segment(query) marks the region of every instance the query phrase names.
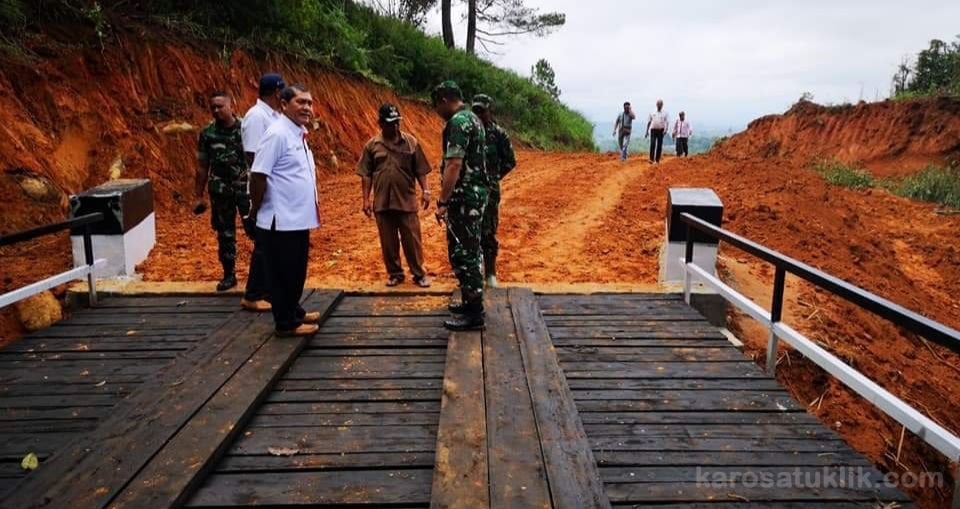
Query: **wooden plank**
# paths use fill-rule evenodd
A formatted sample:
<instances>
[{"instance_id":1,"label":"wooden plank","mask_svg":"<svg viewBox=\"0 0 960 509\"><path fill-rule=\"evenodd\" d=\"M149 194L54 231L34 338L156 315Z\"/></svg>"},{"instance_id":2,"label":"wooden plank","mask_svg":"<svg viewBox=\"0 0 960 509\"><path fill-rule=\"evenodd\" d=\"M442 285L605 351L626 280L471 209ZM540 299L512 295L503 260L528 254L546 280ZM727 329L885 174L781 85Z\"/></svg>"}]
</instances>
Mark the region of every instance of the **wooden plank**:
<instances>
[{"instance_id":1,"label":"wooden plank","mask_svg":"<svg viewBox=\"0 0 960 509\"><path fill-rule=\"evenodd\" d=\"M823 439L785 439L763 436L747 438L708 438L686 437L682 438L666 437L628 436L611 437L607 436L595 437L590 436L589 441L594 450L613 451L657 451L661 452L684 451L729 451L752 452L780 452L785 453L806 452L829 453L840 451L853 451L840 439L831 440Z\"/></svg>"},{"instance_id":2,"label":"wooden plank","mask_svg":"<svg viewBox=\"0 0 960 509\"><path fill-rule=\"evenodd\" d=\"M349 471L215 474L210 477L195 497L188 502L187 507L235 507L239 505L268 505L276 507L327 505L340 507L365 504L376 507L408 507L429 504L432 475L431 469L410 469L406 470L371 470Z\"/></svg>"},{"instance_id":3,"label":"wooden plank","mask_svg":"<svg viewBox=\"0 0 960 509\"><path fill-rule=\"evenodd\" d=\"M431 359L436 358L444 359L446 355L446 348L402 348L398 347L381 349L367 348L358 348L314 347L304 351L302 357L366 357L373 356L377 357L386 356L405 357L409 356L424 357Z\"/></svg>"},{"instance_id":4,"label":"wooden plank","mask_svg":"<svg viewBox=\"0 0 960 509\"><path fill-rule=\"evenodd\" d=\"M803 487L795 488L730 486L725 485L713 486L708 483L697 483L681 483L609 484L607 488L610 498L620 503L679 502L695 502L709 500L735 498L739 500L756 501L806 501L817 506L823 501L858 501L867 502L904 500L905 496L895 489L887 488L867 488L859 489L855 486L845 487L822 487L814 489Z\"/></svg>"},{"instance_id":5,"label":"wooden plank","mask_svg":"<svg viewBox=\"0 0 960 509\"><path fill-rule=\"evenodd\" d=\"M434 469L431 508L481 508L490 507L490 497L488 477L486 410L484 391L483 354L481 332L459 333L451 333L448 345Z\"/></svg>"},{"instance_id":6,"label":"wooden plank","mask_svg":"<svg viewBox=\"0 0 960 509\"><path fill-rule=\"evenodd\" d=\"M574 390L590 389L601 390L632 390L637 391L660 390L720 390L743 391L772 391L779 392L784 389L772 378L764 379L576 379L567 381L568 386Z\"/></svg>"},{"instance_id":7,"label":"wooden plank","mask_svg":"<svg viewBox=\"0 0 960 509\"><path fill-rule=\"evenodd\" d=\"M409 453L401 452L391 453L363 453L314 455L299 454L287 457L281 456L227 456L217 463L215 471L219 473L242 472L287 472L301 470L379 469L394 468L417 468L428 469L434 467L435 454L419 452ZM483 492L487 491L484 485Z\"/></svg>"},{"instance_id":8,"label":"wooden plank","mask_svg":"<svg viewBox=\"0 0 960 509\"><path fill-rule=\"evenodd\" d=\"M506 290L493 290L486 294L487 329L483 332L483 366L487 411L488 456L490 477L490 507L550 507L551 501L532 402Z\"/></svg>"},{"instance_id":9,"label":"wooden plank","mask_svg":"<svg viewBox=\"0 0 960 509\"><path fill-rule=\"evenodd\" d=\"M745 474L747 481L760 483L760 475L773 480L786 478L791 483L796 483L797 478L806 483L804 477L813 481L819 478L827 482L830 478L835 483L850 481L851 485L858 485L862 482L879 483L883 481L884 475L873 467L862 467L852 468L841 466L808 467L786 466L745 466L735 467L711 466L706 468L692 465L688 466L620 467L602 468L603 481L609 483L642 484L652 483L657 484L670 482L679 483L694 483L698 482L715 483L718 478L725 480L719 484L739 484Z\"/></svg>"},{"instance_id":10,"label":"wooden plank","mask_svg":"<svg viewBox=\"0 0 960 509\"><path fill-rule=\"evenodd\" d=\"M191 496L205 476L223 454L270 391L273 383L289 366L306 345L307 338L283 338L272 336L220 389L203 407L156 455L132 480L128 486L109 504L112 509L151 507L178 507ZM326 320L343 293L338 291L316 292L304 304L304 308L321 312L321 320Z\"/></svg>"},{"instance_id":11,"label":"wooden plank","mask_svg":"<svg viewBox=\"0 0 960 509\"><path fill-rule=\"evenodd\" d=\"M401 378L395 379L361 380L351 379L329 380L280 380L275 387L274 391L335 390L367 390L390 389L443 389L443 378L421 379L411 379Z\"/></svg>"},{"instance_id":12,"label":"wooden plank","mask_svg":"<svg viewBox=\"0 0 960 509\"><path fill-rule=\"evenodd\" d=\"M747 426L726 424L684 424L639 425L635 424L585 424L584 428L588 436L595 438L609 436L614 437L637 436L684 438L748 438L760 436L767 438L820 439L836 440L841 439L835 432L819 424L764 424Z\"/></svg>"},{"instance_id":13,"label":"wooden plank","mask_svg":"<svg viewBox=\"0 0 960 509\"><path fill-rule=\"evenodd\" d=\"M647 363L643 362L571 362L562 364L567 378L631 379L656 378L683 378L704 379L727 378L770 378L752 362L716 362L710 363L688 362L661 363L655 362Z\"/></svg>"},{"instance_id":14,"label":"wooden plank","mask_svg":"<svg viewBox=\"0 0 960 509\"><path fill-rule=\"evenodd\" d=\"M255 416L248 426L252 428L282 427L287 428L295 427L356 426L384 426L407 425L427 425L436 427L439 423L439 413L407 413L363 414L351 413L349 414L263 414Z\"/></svg>"},{"instance_id":15,"label":"wooden plank","mask_svg":"<svg viewBox=\"0 0 960 509\"><path fill-rule=\"evenodd\" d=\"M592 399L579 399L576 390L574 394L580 412L709 412L724 411L747 412L754 410L772 412L774 411L804 413L805 409L792 400L785 398L781 400L766 398L744 398L725 400L714 400L698 398L676 399L622 400Z\"/></svg>"},{"instance_id":16,"label":"wooden plank","mask_svg":"<svg viewBox=\"0 0 960 509\"><path fill-rule=\"evenodd\" d=\"M641 351L647 347L676 348L715 347L719 345L729 345L728 339L718 336L713 338L697 339L672 338L650 339L597 338L553 338L553 344L558 348L564 348L572 351L581 350L587 351L594 348L611 347L627 349L631 348Z\"/></svg>"},{"instance_id":17,"label":"wooden plank","mask_svg":"<svg viewBox=\"0 0 960 509\"><path fill-rule=\"evenodd\" d=\"M0 409L31 408L63 408L104 406L112 408L122 397L112 394L68 394L66 395L38 395L6 396L0 397Z\"/></svg>"},{"instance_id":18,"label":"wooden plank","mask_svg":"<svg viewBox=\"0 0 960 509\"><path fill-rule=\"evenodd\" d=\"M677 465L698 466L829 466L836 465L859 466L873 466L870 461L858 453L852 451L818 452L811 451L790 453L779 451L736 452L692 450L694 451L671 451L667 453L658 450L650 451L617 451L603 450L594 452L600 467L615 466L658 466Z\"/></svg>"},{"instance_id":19,"label":"wooden plank","mask_svg":"<svg viewBox=\"0 0 960 509\"><path fill-rule=\"evenodd\" d=\"M296 448L301 454L327 454L373 452L434 452L437 438L437 429L433 426L407 425L405 426L357 426L309 428L296 427L284 428L259 428L247 431L229 450L229 455L266 455L271 447Z\"/></svg>"},{"instance_id":20,"label":"wooden plank","mask_svg":"<svg viewBox=\"0 0 960 509\"><path fill-rule=\"evenodd\" d=\"M401 389L353 390L341 389L326 391L280 391L271 393L266 401L273 403L301 402L346 401L435 401L441 399L441 389L413 389L409 390ZM0 407L2 407L2 400L0 400Z\"/></svg>"},{"instance_id":21,"label":"wooden plank","mask_svg":"<svg viewBox=\"0 0 960 509\"><path fill-rule=\"evenodd\" d=\"M519 341L526 378L532 400L553 506L558 509L603 508L610 507L588 440L581 423L571 390L567 386L545 324L542 319L536 299L531 291L514 289L509 291L509 300Z\"/></svg>"},{"instance_id":22,"label":"wooden plank","mask_svg":"<svg viewBox=\"0 0 960 509\"><path fill-rule=\"evenodd\" d=\"M345 348L388 348L411 347L445 347L447 343L447 337L440 337L424 339L418 338L387 338L365 337L325 337L313 340L310 344L310 348L326 347Z\"/></svg>"},{"instance_id":23,"label":"wooden plank","mask_svg":"<svg viewBox=\"0 0 960 509\"><path fill-rule=\"evenodd\" d=\"M17 362L33 362L37 364L70 361L111 360L170 359L176 357L179 352L187 348L177 350L143 351L135 351L131 352L125 351L120 352L112 351L78 351L47 353L28 353L0 352L0 370Z\"/></svg>"},{"instance_id":24,"label":"wooden plank","mask_svg":"<svg viewBox=\"0 0 960 509\"><path fill-rule=\"evenodd\" d=\"M787 425L806 424L822 425L814 416L804 413L796 412L766 411L758 412L738 411L716 412L686 412L669 410L660 412L587 412L581 409L581 419L585 425L594 424L641 424L645 425L658 424L729 424L744 425L783 424Z\"/></svg>"},{"instance_id":25,"label":"wooden plank","mask_svg":"<svg viewBox=\"0 0 960 509\"><path fill-rule=\"evenodd\" d=\"M416 413L440 413L440 401L431 401L429 402L354 402L350 403L338 402L308 403L288 403L263 405L259 413L261 415L327 414L347 415L354 414Z\"/></svg>"},{"instance_id":26,"label":"wooden plank","mask_svg":"<svg viewBox=\"0 0 960 509\"><path fill-rule=\"evenodd\" d=\"M168 326L183 323L213 325L218 325L228 318L231 313L197 313L186 315L145 315L141 314L135 315L127 315L112 313L108 314L102 313L81 313L57 324L66 327L71 326L75 327L80 326L87 327L93 325L123 325L128 326L159 325Z\"/></svg>"},{"instance_id":27,"label":"wooden plank","mask_svg":"<svg viewBox=\"0 0 960 509\"><path fill-rule=\"evenodd\" d=\"M602 348L595 351L558 351L559 360L564 363L588 361L595 362L632 362L636 361L647 362L731 362L742 361L747 359L743 354L732 346L728 344L715 348L710 347L692 348L648 348L621 353L615 353Z\"/></svg>"},{"instance_id":28,"label":"wooden plank","mask_svg":"<svg viewBox=\"0 0 960 509\"><path fill-rule=\"evenodd\" d=\"M31 507L37 503L36 493L43 493L45 502L55 505L69 504L87 507L103 507L123 488L144 465L260 347L272 333L272 325L266 316L249 313L237 313L234 317L191 350L178 358L169 368L141 386L139 390L117 406L95 431L80 438L58 454L54 461L30 475L7 502L13 507Z\"/></svg>"}]
</instances>

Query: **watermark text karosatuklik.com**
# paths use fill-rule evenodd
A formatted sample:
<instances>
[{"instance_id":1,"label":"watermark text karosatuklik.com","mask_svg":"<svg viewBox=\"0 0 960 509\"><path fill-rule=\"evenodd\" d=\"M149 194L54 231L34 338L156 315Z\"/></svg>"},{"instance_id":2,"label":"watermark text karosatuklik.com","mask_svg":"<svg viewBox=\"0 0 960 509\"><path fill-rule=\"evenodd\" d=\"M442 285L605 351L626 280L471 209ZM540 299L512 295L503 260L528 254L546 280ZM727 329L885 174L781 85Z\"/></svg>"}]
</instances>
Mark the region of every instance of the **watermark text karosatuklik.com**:
<instances>
[{"instance_id":1,"label":"watermark text karosatuklik.com","mask_svg":"<svg viewBox=\"0 0 960 509\"><path fill-rule=\"evenodd\" d=\"M725 488L739 487L752 488L807 488L812 489L841 488L867 489L884 487L895 488L942 488L944 484L944 475L939 472L927 472L915 473L911 472L882 474L874 470L861 467L825 467L817 469L804 468L761 470L747 470L739 471L727 468L720 470L696 467L696 485L702 487Z\"/></svg>"}]
</instances>

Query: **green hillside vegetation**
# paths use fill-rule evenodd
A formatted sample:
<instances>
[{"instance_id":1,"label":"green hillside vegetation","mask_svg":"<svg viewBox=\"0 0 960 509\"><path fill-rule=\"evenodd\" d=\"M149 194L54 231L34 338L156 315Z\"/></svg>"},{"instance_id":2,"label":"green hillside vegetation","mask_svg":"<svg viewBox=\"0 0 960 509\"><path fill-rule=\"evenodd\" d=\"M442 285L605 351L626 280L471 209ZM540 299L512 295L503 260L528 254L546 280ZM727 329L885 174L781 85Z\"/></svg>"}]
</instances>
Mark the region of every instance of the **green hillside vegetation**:
<instances>
[{"instance_id":1,"label":"green hillside vegetation","mask_svg":"<svg viewBox=\"0 0 960 509\"><path fill-rule=\"evenodd\" d=\"M360 74L392 87L403 95L426 98L433 86L446 79L457 79L467 96L483 92L495 98L497 114L519 140L537 148L556 150L594 150L591 124L580 114L572 110L527 78L459 50L446 48L440 38L429 36L416 27L396 19L381 16L366 7L347 0L196 0L109 0L97 1L75 0L0 0L0 36L7 51L23 51L16 41L44 26L59 23L81 24L93 29L92 43L112 44L111 31L130 23L149 24L190 38L215 41L227 52L239 47L254 54L283 53L341 70Z\"/></svg>"},{"instance_id":2,"label":"green hillside vegetation","mask_svg":"<svg viewBox=\"0 0 960 509\"><path fill-rule=\"evenodd\" d=\"M909 99L936 96L960 96L960 36L954 42L950 43L937 39L931 40L928 48L919 52L914 61L906 60L901 64L893 78L893 85L892 96L896 99Z\"/></svg>"}]
</instances>

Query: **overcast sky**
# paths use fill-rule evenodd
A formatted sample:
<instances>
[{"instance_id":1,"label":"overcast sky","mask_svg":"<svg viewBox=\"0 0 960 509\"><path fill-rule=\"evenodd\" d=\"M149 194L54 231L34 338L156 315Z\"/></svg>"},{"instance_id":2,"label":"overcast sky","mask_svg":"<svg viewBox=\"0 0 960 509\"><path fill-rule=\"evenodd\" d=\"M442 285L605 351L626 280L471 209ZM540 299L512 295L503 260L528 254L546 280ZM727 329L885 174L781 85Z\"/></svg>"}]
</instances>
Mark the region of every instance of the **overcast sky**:
<instances>
[{"instance_id":1,"label":"overcast sky","mask_svg":"<svg viewBox=\"0 0 960 509\"><path fill-rule=\"evenodd\" d=\"M953 41L960 32L960 0L802 0L696 0L653 2L645 0L527 0L527 5L566 13L567 25L546 38L525 37L509 39L499 55L486 55L496 63L527 75L538 58L546 58L555 69L562 100L592 120L613 121L623 101L630 100L641 114L651 109L657 98L663 98L672 117L682 108L694 124L716 128L742 128L751 120L766 114L783 112L805 92L813 93L817 102L826 103L881 99L889 94L890 78L905 55L914 55L934 38ZM439 33L439 16L434 14L427 29ZM457 45L463 47L463 25L458 23Z\"/></svg>"}]
</instances>

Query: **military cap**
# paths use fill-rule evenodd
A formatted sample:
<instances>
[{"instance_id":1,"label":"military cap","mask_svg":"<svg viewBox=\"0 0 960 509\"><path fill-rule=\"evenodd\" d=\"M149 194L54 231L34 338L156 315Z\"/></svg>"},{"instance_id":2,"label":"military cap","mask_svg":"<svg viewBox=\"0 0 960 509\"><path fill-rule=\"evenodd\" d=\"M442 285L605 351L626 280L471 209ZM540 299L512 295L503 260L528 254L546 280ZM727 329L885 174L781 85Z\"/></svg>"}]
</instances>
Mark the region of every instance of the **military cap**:
<instances>
[{"instance_id":1,"label":"military cap","mask_svg":"<svg viewBox=\"0 0 960 509\"><path fill-rule=\"evenodd\" d=\"M485 110L490 110L493 104L493 99L489 96L485 94L478 94L473 97L472 106L475 108L479 108Z\"/></svg>"},{"instance_id":2,"label":"military cap","mask_svg":"<svg viewBox=\"0 0 960 509\"><path fill-rule=\"evenodd\" d=\"M398 108L398 107L390 103L384 103L379 110L379 120L382 122L391 123L396 122L402 119L402 117Z\"/></svg>"},{"instance_id":3,"label":"military cap","mask_svg":"<svg viewBox=\"0 0 960 509\"><path fill-rule=\"evenodd\" d=\"M431 99L433 104L437 104L442 96L452 93L458 98L463 98L462 90L456 82L452 80L447 80L436 86L431 93Z\"/></svg>"}]
</instances>

